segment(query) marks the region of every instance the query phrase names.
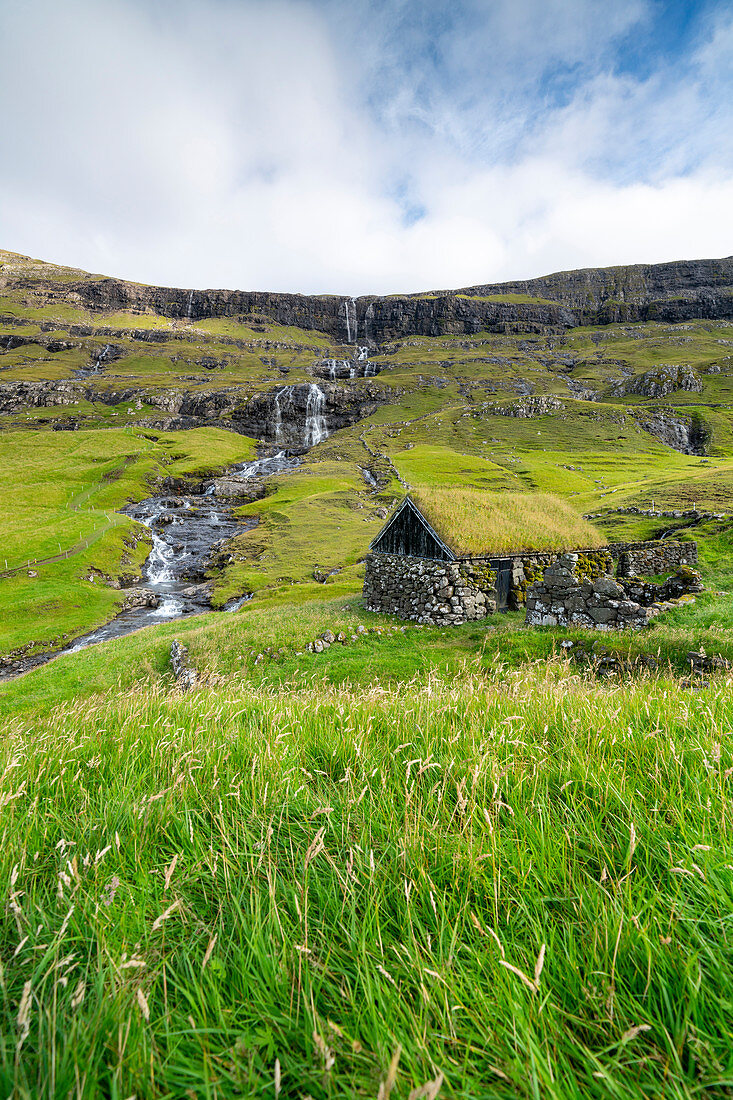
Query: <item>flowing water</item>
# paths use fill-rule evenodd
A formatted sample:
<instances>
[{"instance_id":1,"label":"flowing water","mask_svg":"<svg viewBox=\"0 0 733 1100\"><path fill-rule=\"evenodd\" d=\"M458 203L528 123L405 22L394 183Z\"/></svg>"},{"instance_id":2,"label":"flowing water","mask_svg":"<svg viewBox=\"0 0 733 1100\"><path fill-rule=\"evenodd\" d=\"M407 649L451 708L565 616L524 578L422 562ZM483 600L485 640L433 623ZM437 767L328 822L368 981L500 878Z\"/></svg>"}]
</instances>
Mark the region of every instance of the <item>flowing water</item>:
<instances>
[{"instance_id":1,"label":"flowing water","mask_svg":"<svg viewBox=\"0 0 733 1100\"><path fill-rule=\"evenodd\" d=\"M369 358L369 345L356 345L352 360L329 358L323 359L319 365L324 370L328 372L328 377L332 382L341 379L353 379L361 377L372 377L378 373L378 368Z\"/></svg>"},{"instance_id":2,"label":"flowing water","mask_svg":"<svg viewBox=\"0 0 733 1100\"><path fill-rule=\"evenodd\" d=\"M310 448L327 438L328 431L324 414L325 406L325 396L316 383L310 383L306 409L304 445Z\"/></svg>"},{"instance_id":3,"label":"flowing water","mask_svg":"<svg viewBox=\"0 0 733 1100\"><path fill-rule=\"evenodd\" d=\"M77 369L73 372L75 378L85 378L98 373L103 369L106 362L112 351L112 345L106 344L98 354L95 361L89 365Z\"/></svg>"},{"instance_id":4,"label":"flowing water","mask_svg":"<svg viewBox=\"0 0 733 1100\"><path fill-rule=\"evenodd\" d=\"M236 482L246 483L272 474L295 469L300 460L281 451L277 454L239 465L223 479L217 479L197 493L157 495L124 509L125 513L149 528L153 547L142 569L143 579L137 590L149 601L147 605L124 611L107 624L77 639L67 647L53 653L21 659L0 673L1 680L45 663L61 653L72 653L107 640L123 636L148 625L210 611L210 588L205 579L212 552L222 543L254 526L255 521L240 521L231 512L231 500L217 494L217 482L221 480L236 490ZM224 606L224 611L236 611L248 597L243 595Z\"/></svg>"},{"instance_id":5,"label":"flowing water","mask_svg":"<svg viewBox=\"0 0 733 1100\"><path fill-rule=\"evenodd\" d=\"M329 433L325 416L326 404L325 395L316 383L301 383L284 387L274 392L272 419L270 428L271 436L277 445L288 445L306 448L311 448L326 439ZM333 360L334 367L339 362Z\"/></svg>"},{"instance_id":6,"label":"flowing water","mask_svg":"<svg viewBox=\"0 0 733 1100\"><path fill-rule=\"evenodd\" d=\"M282 450L275 454L242 464L224 477L215 479L197 493L157 495L123 510L150 530L152 548L142 570L143 578L135 593L135 606L121 613L109 623L79 638L60 651L17 660L0 671L0 679L6 679L45 663L61 653L74 652L130 633L148 625L210 611L210 586L205 579L213 552L236 534L246 531L256 521L238 521L231 510L231 496L236 497L238 481L244 483L296 468L300 460ZM271 430L276 444L283 445L296 429L296 437L287 442L309 449L328 438L325 395L316 382L307 384L305 408L294 400L296 386L287 386L275 392ZM358 363L365 376L371 373L367 347L356 347L350 369L356 374ZM243 594L224 607L224 611L236 611L248 597ZM354 323L356 329L356 302L351 298L345 311L351 337L349 303L354 307ZM99 369L110 350L107 345L100 355L95 369ZM193 298L191 291L187 308L190 315ZM333 367L345 361L332 360Z\"/></svg>"},{"instance_id":7,"label":"flowing water","mask_svg":"<svg viewBox=\"0 0 733 1100\"><path fill-rule=\"evenodd\" d=\"M356 343L358 335L358 322L357 305L355 297L344 300L344 309L346 326L347 344ZM353 331L352 328L352 315L351 311L353 311Z\"/></svg>"},{"instance_id":8,"label":"flowing water","mask_svg":"<svg viewBox=\"0 0 733 1100\"><path fill-rule=\"evenodd\" d=\"M367 307L364 318L364 338L369 345L372 341L371 328L374 316L374 303L370 302Z\"/></svg>"}]
</instances>

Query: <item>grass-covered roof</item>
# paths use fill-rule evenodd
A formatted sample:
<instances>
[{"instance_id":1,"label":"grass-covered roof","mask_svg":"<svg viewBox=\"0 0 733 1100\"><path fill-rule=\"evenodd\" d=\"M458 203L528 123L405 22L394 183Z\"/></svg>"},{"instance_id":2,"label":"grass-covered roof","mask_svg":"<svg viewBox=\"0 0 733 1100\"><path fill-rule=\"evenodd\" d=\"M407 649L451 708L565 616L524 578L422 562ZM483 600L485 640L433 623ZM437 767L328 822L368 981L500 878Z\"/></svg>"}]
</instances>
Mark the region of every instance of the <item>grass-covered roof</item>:
<instances>
[{"instance_id":1,"label":"grass-covered roof","mask_svg":"<svg viewBox=\"0 0 733 1100\"><path fill-rule=\"evenodd\" d=\"M421 488L410 492L410 497L443 541L458 556L475 556L528 549L555 550L588 549L604 545L606 540L597 529L580 515L567 501L548 493L500 493L468 488Z\"/></svg>"}]
</instances>

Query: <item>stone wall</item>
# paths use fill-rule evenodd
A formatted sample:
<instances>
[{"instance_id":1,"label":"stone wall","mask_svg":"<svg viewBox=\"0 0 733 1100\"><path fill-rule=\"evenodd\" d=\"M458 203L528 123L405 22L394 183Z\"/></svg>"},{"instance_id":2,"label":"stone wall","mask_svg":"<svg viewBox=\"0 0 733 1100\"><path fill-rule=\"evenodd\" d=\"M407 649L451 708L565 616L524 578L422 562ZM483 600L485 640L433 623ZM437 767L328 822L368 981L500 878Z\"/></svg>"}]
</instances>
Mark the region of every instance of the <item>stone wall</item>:
<instances>
[{"instance_id":1,"label":"stone wall","mask_svg":"<svg viewBox=\"0 0 733 1100\"><path fill-rule=\"evenodd\" d=\"M657 607L645 607L627 598L627 594L612 576L604 575L593 581L581 579L578 573L578 554L566 554L544 570L542 581L531 588L527 596L526 624L536 626L575 626L605 630L630 628L639 629L647 624L658 611Z\"/></svg>"},{"instance_id":2,"label":"stone wall","mask_svg":"<svg viewBox=\"0 0 733 1100\"><path fill-rule=\"evenodd\" d=\"M544 569L558 560L559 552L524 552L523 554L510 556L512 567L512 575L509 594L509 606L513 609L519 609L525 605L527 593L533 584L541 580ZM613 557L608 549L596 549L594 550L578 551L576 568L582 579L593 580L613 569Z\"/></svg>"},{"instance_id":3,"label":"stone wall","mask_svg":"<svg viewBox=\"0 0 733 1100\"><path fill-rule=\"evenodd\" d=\"M578 551L576 569L581 579L594 580L603 574L615 571L618 577L653 575L673 571L682 566L694 566L698 561L697 543L693 541L656 540L643 542L614 543L603 549L585 550ZM543 570L561 556L555 552L526 552L520 555L511 556L512 566L512 577L509 600L510 607L516 609L524 606L529 588L541 579Z\"/></svg>"},{"instance_id":4,"label":"stone wall","mask_svg":"<svg viewBox=\"0 0 733 1100\"><path fill-rule=\"evenodd\" d=\"M494 558L476 558L453 562L446 562L395 555L372 553L366 559L366 572L363 590L367 608L418 622L452 625L482 618L496 610L496 585L498 563L508 561L510 571L508 605L512 610L524 607L532 585L542 584L544 571L562 557L558 552L526 551ZM573 555L574 574L578 583L587 582L591 584L616 570L619 578L670 572L697 563L697 546L696 542L664 540L652 542L617 543L601 549L579 551Z\"/></svg>"},{"instance_id":5,"label":"stone wall","mask_svg":"<svg viewBox=\"0 0 733 1100\"><path fill-rule=\"evenodd\" d=\"M617 563L617 573L618 577L659 574L675 570L681 566L694 566L698 559L697 543L693 541L676 541L669 539L644 542L611 544L608 549Z\"/></svg>"},{"instance_id":6,"label":"stone wall","mask_svg":"<svg viewBox=\"0 0 733 1100\"><path fill-rule=\"evenodd\" d=\"M438 625L456 625L464 622L482 619L496 610L495 571L484 561L443 562L392 555L373 553L366 558L366 571L363 591L367 610L393 614L403 619Z\"/></svg>"}]
</instances>

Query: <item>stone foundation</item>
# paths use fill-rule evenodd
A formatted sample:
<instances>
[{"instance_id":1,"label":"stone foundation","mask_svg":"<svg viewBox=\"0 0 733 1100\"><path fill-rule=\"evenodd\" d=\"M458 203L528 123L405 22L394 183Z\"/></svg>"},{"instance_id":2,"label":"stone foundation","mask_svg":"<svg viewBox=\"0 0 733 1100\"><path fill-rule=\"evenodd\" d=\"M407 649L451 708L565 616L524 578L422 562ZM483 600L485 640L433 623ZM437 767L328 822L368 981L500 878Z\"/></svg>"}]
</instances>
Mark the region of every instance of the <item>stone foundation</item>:
<instances>
[{"instance_id":1,"label":"stone foundation","mask_svg":"<svg viewBox=\"0 0 733 1100\"><path fill-rule=\"evenodd\" d=\"M580 579L577 568L578 554L565 554L555 563L544 569L542 582L534 585L527 594L526 626L575 626L605 630L631 628L636 630L646 625L659 609L641 605L628 599L625 591L611 575L604 575L593 581Z\"/></svg>"},{"instance_id":2,"label":"stone foundation","mask_svg":"<svg viewBox=\"0 0 733 1100\"><path fill-rule=\"evenodd\" d=\"M496 611L495 571L484 561L439 562L432 560L373 553L366 558L366 571L363 591L367 610L392 614L404 619L437 625L457 625L464 622L479 620Z\"/></svg>"}]
</instances>

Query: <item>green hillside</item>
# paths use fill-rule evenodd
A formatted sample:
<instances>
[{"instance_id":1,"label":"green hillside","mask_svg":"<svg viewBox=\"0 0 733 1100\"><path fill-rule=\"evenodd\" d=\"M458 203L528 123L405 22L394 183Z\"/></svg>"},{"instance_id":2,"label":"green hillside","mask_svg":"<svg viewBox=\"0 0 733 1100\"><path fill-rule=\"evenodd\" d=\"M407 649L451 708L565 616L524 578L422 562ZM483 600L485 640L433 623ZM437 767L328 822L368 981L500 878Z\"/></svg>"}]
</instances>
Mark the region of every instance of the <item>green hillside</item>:
<instances>
[{"instance_id":1,"label":"green hillside","mask_svg":"<svg viewBox=\"0 0 733 1100\"><path fill-rule=\"evenodd\" d=\"M733 890L730 810L733 628L733 323L726 314L723 260L694 266L720 283L715 293L675 287L675 267L558 274L530 284L361 300L144 287L0 252L0 675L113 619L138 581L152 538L128 507L159 493L173 531L187 491L279 448L300 452L301 464L234 492L229 506L246 524L214 547L205 579L212 609L82 649L0 682L3 913L0 935L0 1080L7 1096L378 1097L616 1098L729 1096L733 1075L729 1021L733 972L728 931ZM676 536L696 539L706 592L663 613L640 633L526 627L518 610L452 628L410 625L365 610L361 594L366 548L404 492L413 491L439 527L457 519L474 549L511 518L510 540L555 546ZM198 682L185 695L170 671L171 642L184 643ZM309 416L330 434L308 450L289 421ZM689 650L721 658L716 672L691 671ZM252 596L232 615L217 610L241 596Z\"/></svg>"},{"instance_id":2,"label":"green hillside","mask_svg":"<svg viewBox=\"0 0 733 1100\"><path fill-rule=\"evenodd\" d=\"M234 540L230 557L215 572L214 606L245 590L259 600L300 600L360 590L362 554L405 487L480 488L503 492L546 492L566 497L578 513L601 512L598 524L614 537L651 537L661 524L604 514L623 505L729 510L733 486L733 322L695 319L679 323L618 324L535 333L483 331L473 334L408 337L371 347L370 358L379 375L337 383L338 394L358 403L368 391L379 406L309 451L298 471L269 479L266 499L243 506L240 514L259 519L256 529ZM109 312L83 307L67 287L99 278L4 254L0 268L0 332L6 350L0 352L0 438L3 456L0 490L7 519L4 556L9 570L30 562L35 578L21 573L3 581L0 601L10 609L1 645L5 654L29 643L50 644L101 622L112 613L120 595L89 580L90 569L114 577L133 552L124 543L134 537L135 522L112 513L125 502L146 497L151 483L172 471L213 473L253 454L254 441L226 430L233 422L215 408L218 396L240 407L289 385L311 382L320 360L350 358L354 350L323 333L278 324L262 314L253 317L169 318L148 308ZM180 398L201 400L204 413L191 431L164 431ZM684 454L667 442L680 426L702 454ZM100 371L89 368L109 344L114 354ZM39 563L73 549L70 559ZM364 477L364 468L377 480L376 488Z\"/></svg>"}]
</instances>

